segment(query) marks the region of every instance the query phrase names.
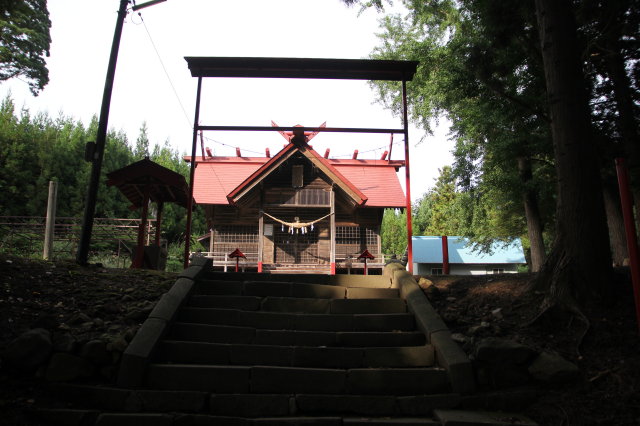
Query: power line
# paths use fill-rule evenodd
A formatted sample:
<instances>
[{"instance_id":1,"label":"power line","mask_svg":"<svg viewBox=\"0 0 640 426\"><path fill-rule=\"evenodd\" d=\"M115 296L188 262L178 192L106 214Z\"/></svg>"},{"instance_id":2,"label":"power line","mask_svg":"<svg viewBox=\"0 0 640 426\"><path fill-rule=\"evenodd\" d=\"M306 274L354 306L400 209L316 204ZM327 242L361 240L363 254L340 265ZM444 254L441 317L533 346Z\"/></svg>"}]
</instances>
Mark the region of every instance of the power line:
<instances>
[{"instance_id":1,"label":"power line","mask_svg":"<svg viewBox=\"0 0 640 426\"><path fill-rule=\"evenodd\" d=\"M142 17L141 12L138 12L138 16L139 16L155 52L167 79L178 102L185 118L187 120L188 126L192 129L193 127L191 123L190 119L181 101L176 89L168 72L161 57L154 41L143 18Z\"/></svg>"}]
</instances>

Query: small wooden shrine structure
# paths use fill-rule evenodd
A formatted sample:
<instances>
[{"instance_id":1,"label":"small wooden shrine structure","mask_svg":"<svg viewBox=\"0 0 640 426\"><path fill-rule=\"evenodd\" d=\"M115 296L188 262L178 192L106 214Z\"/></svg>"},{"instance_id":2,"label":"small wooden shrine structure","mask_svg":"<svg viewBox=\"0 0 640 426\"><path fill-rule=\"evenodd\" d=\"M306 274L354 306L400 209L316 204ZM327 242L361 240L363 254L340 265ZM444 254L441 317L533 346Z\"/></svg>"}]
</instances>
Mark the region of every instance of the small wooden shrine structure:
<instances>
[{"instance_id":1,"label":"small wooden shrine structure","mask_svg":"<svg viewBox=\"0 0 640 426\"><path fill-rule=\"evenodd\" d=\"M137 238L137 247L131 268L137 268L164 269L164 264L161 260L161 228L163 207L165 202L172 202L186 208L188 206L189 188L184 177L177 173L156 163L145 157L144 159L107 174L107 185L117 187L133 205L129 206L133 211L142 207L140 225ZM145 247L144 236L147 225L149 201L157 204L155 240L153 246Z\"/></svg>"},{"instance_id":2,"label":"small wooden shrine structure","mask_svg":"<svg viewBox=\"0 0 640 426\"><path fill-rule=\"evenodd\" d=\"M369 262L369 270L382 269L380 230L384 208L404 208L405 200L396 172L404 164L403 160L388 160L385 153L381 159L332 159L315 151L308 143L318 132L297 132L281 132L289 142L283 149L272 157L216 157L212 156L196 157L194 200L204 207L210 232L208 256L213 258L215 268L236 264L227 255L236 249L246 254L249 268L260 271L282 271L333 273L348 269L363 269L364 263L357 258L362 252L372 253L379 263Z\"/></svg>"}]
</instances>

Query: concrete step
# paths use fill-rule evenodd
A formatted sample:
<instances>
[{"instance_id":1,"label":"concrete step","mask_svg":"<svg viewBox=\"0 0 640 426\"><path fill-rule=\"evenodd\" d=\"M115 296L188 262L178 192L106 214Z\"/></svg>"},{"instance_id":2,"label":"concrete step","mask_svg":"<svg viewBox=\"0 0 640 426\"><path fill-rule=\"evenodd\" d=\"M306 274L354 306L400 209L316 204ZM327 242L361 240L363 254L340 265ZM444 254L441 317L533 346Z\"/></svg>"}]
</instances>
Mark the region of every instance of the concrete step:
<instances>
[{"instance_id":1,"label":"concrete step","mask_svg":"<svg viewBox=\"0 0 640 426\"><path fill-rule=\"evenodd\" d=\"M405 347L373 348L369 347L361 348L288 346L262 345L224 344L197 342L171 341L165 341L160 344L155 362L189 364L240 365L260 365L305 367L338 368L343 369L369 367L429 367L434 365L434 351L431 345Z\"/></svg>"},{"instance_id":2,"label":"concrete step","mask_svg":"<svg viewBox=\"0 0 640 426\"><path fill-rule=\"evenodd\" d=\"M147 371L146 386L159 390L197 391L221 393L238 393L279 394L286 393L299 394L304 393L337 395L342 394L365 395L375 395L388 394L397 396L445 393L449 392L448 376L445 370L437 368L374 368L348 369L312 368L273 366L250 366L167 364L151 364Z\"/></svg>"},{"instance_id":3,"label":"concrete step","mask_svg":"<svg viewBox=\"0 0 640 426\"><path fill-rule=\"evenodd\" d=\"M305 314L253 311L243 311L230 309L185 307L178 313L178 321L194 323L222 325L244 326L262 329L275 329L331 331L408 331L416 329L414 317L411 313L389 314Z\"/></svg>"},{"instance_id":4,"label":"concrete step","mask_svg":"<svg viewBox=\"0 0 640 426\"><path fill-rule=\"evenodd\" d=\"M247 281L199 280L195 290L196 295L237 295L267 297L268 296L335 299L390 298L399 298L398 289L381 288L345 287L336 285L275 281Z\"/></svg>"},{"instance_id":5,"label":"concrete step","mask_svg":"<svg viewBox=\"0 0 640 426\"><path fill-rule=\"evenodd\" d=\"M332 285L346 287L387 288L391 288L391 282L389 277L378 275L371 275L367 276L361 275L346 275L342 274L334 275L328 275L320 274L316 275L304 274L290 274L274 275L266 273L257 273L253 272L241 273L235 273L231 272L227 273L216 271L207 271L198 278L204 280L239 281L254 281L267 282L272 281L319 284Z\"/></svg>"},{"instance_id":6,"label":"concrete step","mask_svg":"<svg viewBox=\"0 0 640 426\"><path fill-rule=\"evenodd\" d=\"M406 304L403 300L398 298L384 299L326 299L306 298L270 297L263 298L261 305L261 310L273 312L290 312L314 314L328 313L337 314L378 314L401 313L407 312Z\"/></svg>"},{"instance_id":7,"label":"concrete step","mask_svg":"<svg viewBox=\"0 0 640 426\"><path fill-rule=\"evenodd\" d=\"M236 309L250 311L255 311L260 309L262 298L253 296L221 295L193 295L188 302L188 306L208 308L213 308Z\"/></svg>"},{"instance_id":8,"label":"concrete step","mask_svg":"<svg viewBox=\"0 0 640 426\"><path fill-rule=\"evenodd\" d=\"M369 332L365 331L311 331L258 329L251 327L189 323L178 322L173 325L167 337L171 340L216 343L235 343L284 346L375 347L421 346L425 344L425 337L422 332L416 331Z\"/></svg>"},{"instance_id":9,"label":"concrete step","mask_svg":"<svg viewBox=\"0 0 640 426\"><path fill-rule=\"evenodd\" d=\"M430 416L434 409L449 410L459 407L463 398L457 394L411 395L406 396L380 395L311 394L307 393L294 394L286 393L269 394L227 393L211 393L199 391L154 390L142 389L125 389L93 385L59 383L49 385L49 392L56 395L58 401L66 404L73 412L67 414L66 418L97 417L98 410L116 412L166 412L201 413L207 412L215 416L233 417L240 415L248 418L296 415L311 416L332 416L407 417Z\"/></svg>"}]
</instances>

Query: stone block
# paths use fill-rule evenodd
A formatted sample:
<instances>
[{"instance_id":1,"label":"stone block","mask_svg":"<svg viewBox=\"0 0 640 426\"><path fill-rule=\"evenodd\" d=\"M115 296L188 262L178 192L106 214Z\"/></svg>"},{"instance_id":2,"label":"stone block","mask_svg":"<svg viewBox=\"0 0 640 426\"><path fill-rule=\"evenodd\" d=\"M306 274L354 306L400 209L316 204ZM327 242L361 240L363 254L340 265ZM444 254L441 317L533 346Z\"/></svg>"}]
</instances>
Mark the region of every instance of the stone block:
<instances>
[{"instance_id":1,"label":"stone block","mask_svg":"<svg viewBox=\"0 0 640 426\"><path fill-rule=\"evenodd\" d=\"M328 394L343 393L345 386L345 378L346 374L345 370L329 369L303 368L260 366L255 366L251 368L251 393L311 393Z\"/></svg>"},{"instance_id":2,"label":"stone block","mask_svg":"<svg viewBox=\"0 0 640 426\"><path fill-rule=\"evenodd\" d=\"M171 335L171 339L215 343L251 343L254 338L256 330L250 327L228 326L224 326L201 324L177 323L172 326Z\"/></svg>"},{"instance_id":3,"label":"stone block","mask_svg":"<svg viewBox=\"0 0 640 426\"><path fill-rule=\"evenodd\" d=\"M167 293L162 296L153 309L149 315L149 318L154 318L163 320L169 322L173 321L178 311L184 300L174 295Z\"/></svg>"},{"instance_id":4,"label":"stone block","mask_svg":"<svg viewBox=\"0 0 640 426\"><path fill-rule=\"evenodd\" d=\"M374 418L360 417L358 418L345 418L343 421L343 425L347 426L368 425L386 425L409 426L427 425L434 426L441 426L440 423L429 419L419 418Z\"/></svg>"},{"instance_id":5,"label":"stone block","mask_svg":"<svg viewBox=\"0 0 640 426\"><path fill-rule=\"evenodd\" d=\"M429 345L422 346L397 347L381 348L364 348L364 366L369 367L429 367L434 365L435 358L433 346Z\"/></svg>"},{"instance_id":6,"label":"stone block","mask_svg":"<svg viewBox=\"0 0 640 426\"><path fill-rule=\"evenodd\" d=\"M160 343L155 356L155 359L162 362L183 363L210 364L226 365L230 363L230 344L222 344L199 342L171 341L165 340Z\"/></svg>"},{"instance_id":7,"label":"stone block","mask_svg":"<svg viewBox=\"0 0 640 426\"><path fill-rule=\"evenodd\" d=\"M297 320L297 315L288 313L253 311L241 311L238 315L238 319L239 325L251 327L258 329L271 329L275 330L286 329L293 329L294 325Z\"/></svg>"},{"instance_id":8,"label":"stone block","mask_svg":"<svg viewBox=\"0 0 640 426\"><path fill-rule=\"evenodd\" d=\"M296 330L307 331L353 331L353 315L347 314L307 314L305 315L297 315L294 327Z\"/></svg>"},{"instance_id":9,"label":"stone block","mask_svg":"<svg viewBox=\"0 0 640 426\"><path fill-rule=\"evenodd\" d=\"M348 370L347 377L347 392L350 394L377 394L408 395L442 393L449 391L449 385L446 371L434 368L377 368L375 369L354 369Z\"/></svg>"},{"instance_id":10,"label":"stone block","mask_svg":"<svg viewBox=\"0 0 640 426\"><path fill-rule=\"evenodd\" d=\"M169 391L147 390L138 390L131 392L129 399L134 401L131 406L139 406L141 410L149 412L199 412L203 410L206 404L208 394L204 392L184 391Z\"/></svg>"},{"instance_id":11,"label":"stone block","mask_svg":"<svg viewBox=\"0 0 640 426\"><path fill-rule=\"evenodd\" d=\"M190 323L198 323L216 325L231 325L240 326L239 313L241 311L234 309L209 308L182 307L177 316L178 321Z\"/></svg>"},{"instance_id":12,"label":"stone block","mask_svg":"<svg viewBox=\"0 0 640 426\"><path fill-rule=\"evenodd\" d=\"M542 352L534 360L529 367L528 370L532 377L539 381L550 383L565 383L577 379L580 375L580 371L577 366L556 353L546 352Z\"/></svg>"},{"instance_id":13,"label":"stone block","mask_svg":"<svg viewBox=\"0 0 640 426\"><path fill-rule=\"evenodd\" d=\"M210 308L235 309L250 311L255 311L260 309L260 304L262 300L260 297L247 296L203 295L193 295L189 301L189 306L193 307Z\"/></svg>"},{"instance_id":14,"label":"stone block","mask_svg":"<svg viewBox=\"0 0 640 426\"><path fill-rule=\"evenodd\" d=\"M25 332L9 343L6 349L0 353L0 358L7 364L24 371L34 371L37 367L41 365L49 358L53 346L50 332L42 328L35 328Z\"/></svg>"},{"instance_id":15,"label":"stone block","mask_svg":"<svg viewBox=\"0 0 640 426\"><path fill-rule=\"evenodd\" d=\"M269 344L295 346L336 346L336 333L331 332L313 331L300 331L278 330L256 330L254 344Z\"/></svg>"},{"instance_id":16,"label":"stone block","mask_svg":"<svg viewBox=\"0 0 640 426\"><path fill-rule=\"evenodd\" d=\"M416 327L424 333L429 341L430 341L432 334L440 331L448 331L448 327L447 327L426 297L420 293L415 293L408 296L407 300L407 304L410 312L414 314L416 325Z\"/></svg>"},{"instance_id":17,"label":"stone block","mask_svg":"<svg viewBox=\"0 0 640 426\"><path fill-rule=\"evenodd\" d=\"M198 414L177 414L174 418L173 426L222 426L220 425L229 426L249 426L253 424L250 419L240 417L222 416L214 416Z\"/></svg>"},{"instance_id":18,"label":"stone block","mask_svg":"<svg viewBox=\"0 0 640 426\"><path fill-rule=\"evenodd\" d=\"M99 411L78 409L39 409L34 412L34 417L42 421L42 424L53 426L78 426L93 425L99 414Z\"/></svg>"},{"instance_id":19,"label":"stone block","mask_svg":"<svg viewBox=\"0 0 640 426\"><path fill-rule=\"evenodd\" d=\"M391 416L395 414L395 397L391 396L379 396L369 395L365 396L357 395L322 395L298 394L295 398L298 412L302 414L316 414L320 415L333 414L344 414L374 416Z\"/></svg>"},{"instance_id":20,"label":"stone block","mask_svg":"<svg viewBox=\"0 0 640 426\"><path fill-rule=\"evenodd\" d=\"M66 383L53 383L48 386L49 393L56 395L60 400L73 403L86 408L120 411L125 409L127 400L131 391L127 389Z\"/></svg>"},{"instance_id":21,"label":"stone block","mask_svg":"<svg viewBox=\"0 0 640 426\"><path fill-rule=\"evenodd\" d=\"M404 301L398 298L394 299L337 299L331 300L331 308L330 312L333 314L367 314L398 313L402 313L406 312L406 305Z\"/></svg>"},{"instance_id":22,"label":"stone block","mask_svg":"<svg viewBox=\"0 0 640 426\"><path fill-rule=\"evenodd\" d=\"M354 331L410 331L415 329L414 315L407 313L401 313L399 314L357 314L353 315L353 319Z\"/></svg>"},{"instance_id":23,"label":"stone block","mask_svg":"<svg viewBox=\"0 0 640 426\"><path fill-rule=\"evenodd\" d=\"M289 403L290 395L284 394L214 394L210 396L209 404L209 408L212 414L232 416L237 415L250 418L264 416L287 416L289 413Z\"/></svg>"},{"instance_id":24,"label":"stone block","mask_svg":"<svg viewBox=\"0 0 640 426\"><path fill-rule=\"evenodd\" d=\"M377 275L345 275L341 274L337 275L327 276L328 284L344 287L357 287L380 288L391 288L392 284L389 277Z\"/></svg>"},{"instance_id":25,"label":"stone block","mask_svg":"<svg viewBox=\"0 0 640 426\"><path fill-rule=\"evenodd\" d=\"M474 353L476 360L500 366L506 363L513 364L523 364L532 360L538 354L535 350L523 344L510 340L491 337L480 341L476 347Z\"/></svg>"},{"instance_id":26,"label":"stone block","mask_svg":"<svg viewBox=\"0 0 640 426\"><path fill-rule=\"evenodd\" d=\"M396 397L396 401L397 409L399 414L405 416L431 416L434 409L446 409L455 408L461 403L461 397L457 394L437 394L433 395L417 395Z\"/></svg>"},{"instance_id":27,"label":"stone block","mask_svg":"<svg viewBox=\"0 0 640 426\"><path fill-rule=\"evenodd\" d=\"M172 426L173 420L173 416L168 414L146 413L104 413L99 415L94 426Z\"/></svg>"},{"instance_id":28,"label":"stone block","mask_svg":"<svg viewBox=\"0 0 640 426\"><path fill-rule=\"evenodd\" d=\"M203 269L201 266L197 266L193 265L194 266L190 266L179 273L178 278L186 278L195 281L197 280L199 276L203 274Z\"/></svg>"},{"instance_id":29,"label":"stone block","mask_svg":"<svg viewBox=\"0 0 640 426\"><path fill-rule=\"evenodd\" d=\"M440 421L442 425L447 426L505 426L515 424L525 426L537 426L537 424L530 419L522 415L514 413L497 412L475 411L447 410L436 409L434 412L435 418Z\"/></svg>"},{"instance_id":30,"label":"stone block","mask_svg":"<svg viewBox=\"0 0 640 426\"><path fill-rule=\"evenodd\" d=\"M420 332L336 332L336 346L359 347L385 347L408 346L425 345L425 336Z\"/></svg>"},{"instance_id":31,"label":"stone block","mask_svg":"<svg viewBox=\"0 0 640 426\"><path fill-rule=\"evenodd\" d=\"M361 367L363 362L363 350L356 348L320 347L295 347L293 358L293 365L297 367L339 368L344 369Z\"/></svg>"},{"instance_id":32,"label":"stone block","mask_svg":"<svg viewBox=\"0 0 640 426\"><path fill-rule=\"evenodd\" d=\"M162 390L183 390L228 393L248 393L249 385L251 374L251 367L239 366L188 365L184 364L151 364L148 369L147 380L147 386Z\"/></svg>"},{"instance_id":33,"label":"stone block","mask_svg":"<svg viewBox=\"0 0 640 426\"><path fill-rule=\"evenodd\" d=\"M237 365L263 365L286 366L291 366L293 358L293 348L285 346L263 345L230 345L230 363Z\"/></svg>"},{"instance_id":34,"label":"stone block","mask_svg":"<svg viewBox=\"0 0 640 426\"><path fill-rule=\"evenodd\" d=\"M260 418L254 419L252 424L259 425L272 425L276 426L281 425L287 426L288 425L294 426L303 425L332 426L342 426L343 424L342 419L338 417L275 417L273 418Z\"/></svg>"},{"instance_id":35,"label":"stone block","mask_svg":"<svg viewBox=\"0 0 640 426\"><path fill-rule=\"evenodd\" d=\"M62 352L57 352L51 356L45 375L45 379L51 382L69 382L84 377L84 378L92 376L95 370L95 366L89 361L74 355Z\"/></svg>"},{"instance_id":36,"label":"stone block","mask_svg":"<svg viewBox=\"0 0 640 426\"><path fill-rule=\"evenodd\" d=\"M355 287L347 288L346 295L346 299L372 299L379 298L383 299L388 298L398 298L399 294L397 289L385 288L371 288Z\"/></svg>"},{"instance_id":37,"label":"stone block","mask_svg":"<svg viewBox=\"0 0 640 426\"><path fill-rule=\"evenodd\" d=\"M117 381L119 386L126 387L135 387L141 385L146 365L154 352L160 340L164 337L167 327L167 321L155 318L148 318L142 325L124 352L122 358Z\"/></svg>"},{"instance_id":38,"label":"stone block","mask_svg":"<svg viewBox=\"0 0 640 426\"><path fill-rule=\"evenodd\" d=\"M208 295L242 295L243 285L241 281L212 280L208 280L198 279L194 292L197 294Z\"/></svg>"},{"instance_id":39,"label":"stone block","mask_svg":"<svg viewBox=\"0 0 640 426\"><path fill-rule=\"evenodd\" d=\"M293 283L291 290L291 297L308 298L339 299L345 298L346 290L344 287L316 284L309 284Z\"/></svg>"},{"instance_id":40,"label":"stone block","mask_svg":"<svg viewBox=\"0 0 640 426\"><path fill-rule=\"evenodd\" d=\"M452 390L457 393L464 394L472 393L475 389L475 380L472 366L468 357L455 341L452 340L450 331L440 331L431 334L431 339L430 343L434 346L436 354L436 362L445 369L447 370L451 384Z\"/></svg>"},{"instance_id":41,"label":"stone block","mask_svg":"<svg viewBox=\"0 0 640 426\"><path fill-rule=\"evenodd\" d=\"M243 285L243 294L247 296L256 296L265 297L269 296L284 297L291 297L291 283L285 282L272 282L250 281L246 281Z\"/></svg>"},{"instance_id":42,"label":"stone block","mask_svg":"<svg viewBox=\"0 0 640 426\"><path fill-rule=\"evenodd\" d=\"M192 293L195 286L194 282L192 280L184 278L179 278L172 286L168 292L171 295L182 301L182 304L189 296Z\"/></svg>"},{"instance_id":43,"label":"stone block","mask_svg":"<svg viewBox=\"0 0 640 426\"><path fill-rule=\"evenodd\" d=\"M329 309L329 300L325 299L297 298L279 297L265 297L262 302L261 309L265 311L276 312L305 313L316 314L327 313Z\"/></svg>"}]
</instances>

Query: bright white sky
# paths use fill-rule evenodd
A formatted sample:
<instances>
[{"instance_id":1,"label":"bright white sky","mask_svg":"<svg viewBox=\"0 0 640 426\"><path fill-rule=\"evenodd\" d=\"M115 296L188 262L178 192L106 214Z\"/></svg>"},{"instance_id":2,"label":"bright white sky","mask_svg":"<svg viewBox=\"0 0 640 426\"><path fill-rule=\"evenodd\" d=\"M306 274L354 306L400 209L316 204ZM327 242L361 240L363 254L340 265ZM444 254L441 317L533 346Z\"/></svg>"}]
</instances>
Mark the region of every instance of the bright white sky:
<instances>
[{"instance_id":1,"label":"bright white sky","mask_svg":"<svg viewBox=\"0 0 640 426\"><path fill-rule=\"evenodd\" d=\"M348 8L339 0L235 0L170 0L141 10L145 26L136 12L127 16L122 37L109 118L109 129L124 130L132 144L137 137L142 123L146 121L152 145L167 140L182 153L190 153L197 81L188 71L184 56L239 56L274 57L366 58L377 44L378 20L381 16L373 9L358 15L358 7ZM269 126L272 119L281 126L295 125L316 126L325 121L332 127L358 127L401 128L401 120L375 102L375 95L366 82L337 80L223 79L204 79L200 124ZM0 96L12 95L17 107L26 107L33 113L46 110L53 118L61 113L86 123L99 112L119 0L48 0L52 24L51 56L47 61L51 80L39 97L32 97L25 82L17 80L0 83ZM419 198L432 186L440 168L452 161L452 143L446 139L447 128L441 127L421 144L416 145L425 133L411 126L410 135L411 194L413 200ZM267 146L273 155L286 143L278 133L205 132L206 144L218 155L234 155L238 145L246 156L262 156ZM320 154L330 147L332 157L350 158L354 149L360 150L359 158L379 158L389 144L389 135L331 134L318 135L311 143ZM404 159L402 135L396 135L391 159ZM404 169L400 169L401 182L404 188Z\"/></svg>"}]
</instances>

